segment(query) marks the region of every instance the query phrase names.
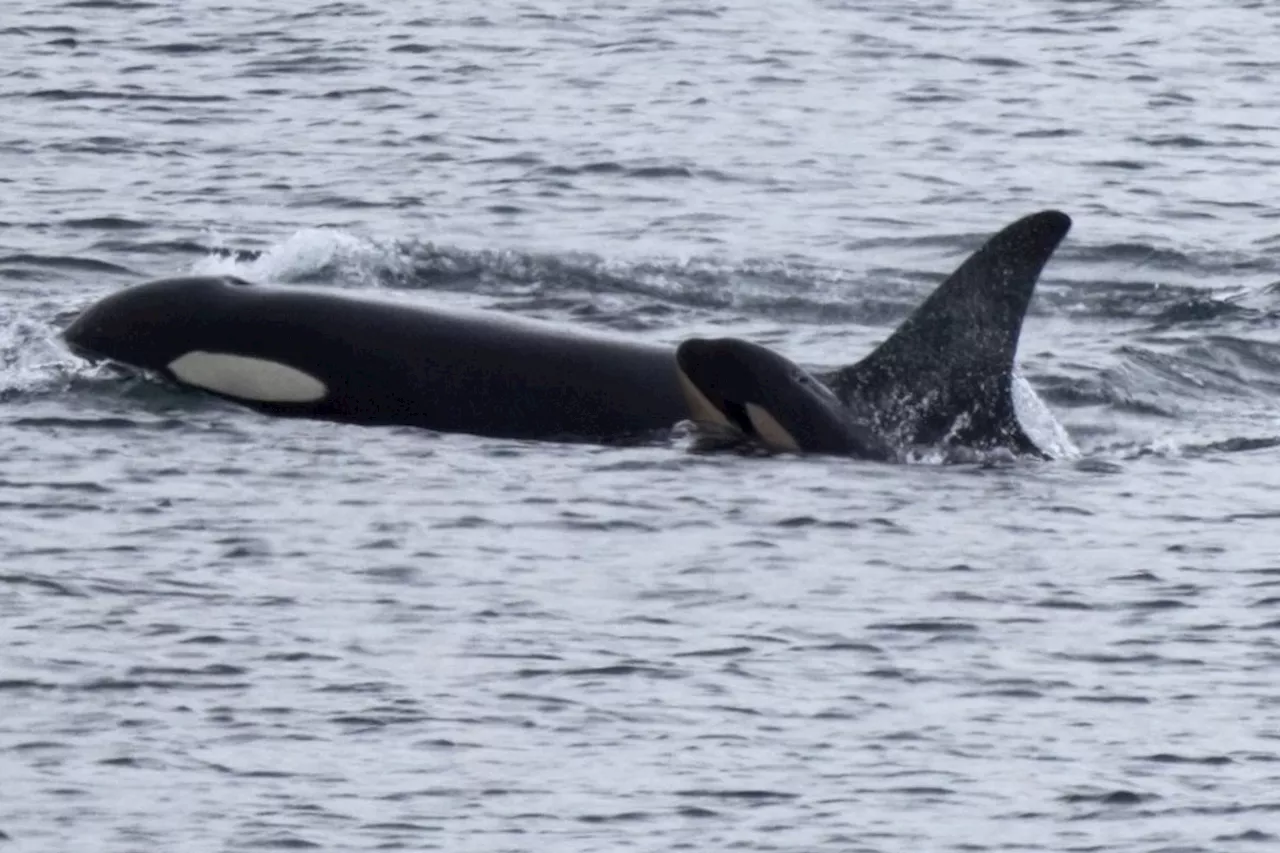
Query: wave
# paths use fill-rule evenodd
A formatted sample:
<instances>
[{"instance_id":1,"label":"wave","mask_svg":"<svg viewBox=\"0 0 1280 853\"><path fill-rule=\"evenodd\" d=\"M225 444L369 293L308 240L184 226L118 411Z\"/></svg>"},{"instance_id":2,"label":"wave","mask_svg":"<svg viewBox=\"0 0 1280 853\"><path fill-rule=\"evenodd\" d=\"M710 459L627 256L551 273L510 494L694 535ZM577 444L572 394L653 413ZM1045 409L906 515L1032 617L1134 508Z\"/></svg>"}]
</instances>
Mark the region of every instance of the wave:
<instances>
[{"instance_id":1,"label":"wave","mask_svg":"<svg viewBox=\"0 0 1280 853\"><path fill-rule=\"evenodd\" d=\"M732 262L711 258L618 260L585 253L543 253L504 248L472 248L420 240L380 240L329 229L304 230L262 250L208 246L194 271L233 274L256 280L348 287L438 290L508 297L621 297L659 301L675 307L738 311L795 322L882 325L902 320L980 240L980 235L918 236L854 246L856 253L907 249L928 254L934 269L869 265L848 269L797 259L748 258ZM1251 289L1238 285L1243 263L1238 258L1192 260L1182 253L1132 243L1063 251L1043 277L1031 315L1140 321L1157 330L1230 319L1249 324L1270 324L1280 315L1280 283ZM1133 278L1115 276L1117 259L1152 258ZM1106 275L1079 277L1080 260L1105 267ZM146 246L148 252L168 248L190 254L196 246ZM1273 260L1258 261L1257 269L1272 269ZM1073 278L1058 277L1061 269L1073 270ZM1204 282L1221 282L1216 288L1205 287ZM1178 275L1157 275L1164 268Z\"/></svg>"},{"instance_id":2,"label":"wave","mask_svg":"<svg viewBox=\"0 0 1280 853\"><path fill-rule=\"evenodd\" d=\"M414 240L374 240L324 228L301 231L261 252L212 249L193 266L194 273L237 275L253 281L315 284L347 288L449 291L495 297L550 300L578 299L582 305L593 299L618 297L676 308L731 310L795 322L881 324L904 317L919 300L915 285L903 290L912 276L883 271L876 283L861 282L850 272L798 261L749 260L735 264L709 259L619 261L585 253L552 254L506 249L472 249ZM939 275L922 292L942 281Z\"/></svg>"},{"instance_id":3,"label":"wave","mask_svg":"<svg viewBox=\"0 0 1280 853\"><path fill-rule=\"evenodd\" d=\"M43 273L88 273L118 275L137 275L133 271L125 267L97 259L66 255L42 255L23 253L0 256L0 275L22 278L23 271L30 271L30 277L38 277Z\"/></svg>"}]
</instances>

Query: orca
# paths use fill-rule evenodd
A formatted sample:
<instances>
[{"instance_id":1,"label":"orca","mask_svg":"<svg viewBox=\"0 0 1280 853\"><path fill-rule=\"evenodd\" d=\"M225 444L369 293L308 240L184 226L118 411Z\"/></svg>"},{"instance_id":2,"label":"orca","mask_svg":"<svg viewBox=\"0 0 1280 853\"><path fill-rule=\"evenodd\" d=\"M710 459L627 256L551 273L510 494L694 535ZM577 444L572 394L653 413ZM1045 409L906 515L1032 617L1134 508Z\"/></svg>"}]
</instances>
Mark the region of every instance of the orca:
<instances>
[{"instance_id":1,"label":"orca","mask_svg":"<svg viewBox=\"0 0 1280 853\"><path fill-rule=\"evenodd\" d=\"M159 375L181 386L202 390L272 415L308 417L364 425L401 425L503 438L624 442L643 440L688 416L676 379L672 348L592 334L494 312L446 310L297 287L260 286L229 276L196 276L156 280L118 291L89 306L62 334L71 352L91 360L105 360Z\"/></svg>"},{"instance_id":2,"label":"orca","mask_svg":"<svg viewBox=\"0 0 1280 853\"><path fill-rule=\"evenodd\" d=\"M962 264L883 344L853 366L811 375L777 353L747 341L691 339L673 347L592 334L496 312L446 310L301 287L256 285L232 276L191 276L156 280L117 291L89 306L61 333L68 348L81 358L114 362L272 414L368 425L400 425L502 438L620 443L655 438L682 421L719 422L773 449L889 459L902 445L947 442L1044 456L1018 424L1009 391L1021 323L1040 272L1071 225L1067 215L1048 210L1011 223Z\"/></svg>"},{"instance_id":3,"label":"orca","mask_svg":"<svg viewBox=\"0 0 1280 853\"><path fill-rule=\"evenodd\" d=\"M846 455L886 461L895 457L895 448L875 429L873 420L855 415L826 385L780 354L752 342L732 338L694 339L680 342L675 353L682 387L690 410L690 419L710 438L731 441L736 435L771 451Z\"/></svg>"},{"instance_id":4,"label":"orca","mask_svg":"<svg viewBox=\"0 0 1280 853\"><path fill-rule=\"evenodd\" d=\"M758 345L735 339L687 339L677 347L677 363L686 397L697 418L715 428L730 428L772 450L846 454L875 459L893 458L912 447L963 447L979 451L1008 450L1019 455L1047 458L1049 454L1028 435L1018 419L1014 402L1014 362L1023 320L1042 269L1071 226L1070 217L1054 210L1023 218L1002 230L954 271L894 333L857 364L814 377L782 356Z\"/></svg>"}]
</instances>

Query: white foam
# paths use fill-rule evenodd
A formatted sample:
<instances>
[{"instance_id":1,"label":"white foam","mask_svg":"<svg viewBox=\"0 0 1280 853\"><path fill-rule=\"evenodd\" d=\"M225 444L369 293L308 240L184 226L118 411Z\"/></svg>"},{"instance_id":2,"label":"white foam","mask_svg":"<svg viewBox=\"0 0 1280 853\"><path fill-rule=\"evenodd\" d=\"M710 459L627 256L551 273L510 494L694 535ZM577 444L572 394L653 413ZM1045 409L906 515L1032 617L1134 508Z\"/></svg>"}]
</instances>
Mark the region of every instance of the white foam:
<instances>
[{"instance_id":1,"label":"white foam","mask_svg":"<svg viewBox=\"0 0 1280 853\"><path fill-rule=\"evenodd\" d=\"M379 241L328 228L301 229L250 260L241 260L232 255L209 255L196 262L191 269L192 274L211 275L233 275L252 281L288 282L332 277L336 282L359 286L377 286L380 270L398 270L409 265L403 251L394 243ZM213 241L216 246L220 241L215 236Z\"/></svg>"},{"instance_id":2,"label":"white foam","mask_svg":"<svg viewBox=\"0 0 1280 853\"><path fill-rule=\"evenodd\" d=\"M69 354L58 333L49 323L29 318L27 314L36 312L37 308L18 303L12 317L0 316L0 393L33 391L60 386L70 376L78 375L86 370L85 363Z\"/></svg>"},{"instance_id":3,"label":"white foam","mask_svg":"<svg viewBox=\"0 0 1280 853\"><path fill-rule=\"evenodd\" d=\"M269 403L307 403L323 399L327 393L326 385L314 376L283 363L247 356L196 350L189 352L170 362L168 369L179 380L186 384L242 400Z\"/></svg>"}]
</instances>

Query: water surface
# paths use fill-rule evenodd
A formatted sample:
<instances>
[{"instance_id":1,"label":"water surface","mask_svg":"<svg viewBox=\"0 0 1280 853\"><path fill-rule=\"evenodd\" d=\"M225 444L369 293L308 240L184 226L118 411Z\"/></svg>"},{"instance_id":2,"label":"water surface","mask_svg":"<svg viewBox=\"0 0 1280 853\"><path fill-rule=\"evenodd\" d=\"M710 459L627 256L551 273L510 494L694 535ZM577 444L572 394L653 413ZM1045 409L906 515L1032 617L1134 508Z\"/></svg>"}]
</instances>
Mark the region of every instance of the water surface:
<instances>
[{"instance_id":1,"label":"water surface","mask_svg":"<svg viewBox=\"0 0 1280 853\"><path fill-rule=\"evenodd\" d=\"M1276 633L1280 625L1280 341L1277 337L1280 13L1268 5L1213 2L929 3L893 9L863 2L326 4L298 14L271 3L15 2L0 26L0 695L0 839L19 850L460 850L1221 851L1266 849L1277 837ZM708 333L747 335L817 368L859 359L988 234L1027 212L1063 208L1077 223L1046 272L1024 333L1019 369L1080 445L1081 459L1039 464L890 466L840 459L695 455L680 441L630 449L543 444L272 419L81 363L57 344L56 332L94 298L145 278L194 271L505 311L662 342Z\"/></svg>"}]
</instances>

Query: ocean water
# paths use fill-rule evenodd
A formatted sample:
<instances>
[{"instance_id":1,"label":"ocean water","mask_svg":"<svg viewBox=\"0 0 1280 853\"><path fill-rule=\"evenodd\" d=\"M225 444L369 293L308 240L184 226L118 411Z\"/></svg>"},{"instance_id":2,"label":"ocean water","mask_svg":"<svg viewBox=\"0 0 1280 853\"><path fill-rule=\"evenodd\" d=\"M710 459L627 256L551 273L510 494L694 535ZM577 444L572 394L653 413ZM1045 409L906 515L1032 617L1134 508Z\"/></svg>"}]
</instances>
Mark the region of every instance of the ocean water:
<instances>
[{"instance_id":1,"label":"ocean water","mask_svg":"<svg viewBox=\"0 0 1280 853\"><path fill-rule=\"evenodd\" d=\"M1257 851L1280 839L1280 103L1280 6L1235 2L774 2L264 3L12 0L0 13L0 849L28 851L256 850ZM95 298L146 278L197 271L500 310L667 343L705 333L747 335L815 368L851 363L875 345L969 252L1008 221L1043 207L1068 211L1076 225L1046 270L1023 335L1018 368L1081 453L1050 463L881 465L845 459L694 454L680 438L636 448L544 444L273 419L75 360L57 332Z\"/></svg>"}]
</instances>

